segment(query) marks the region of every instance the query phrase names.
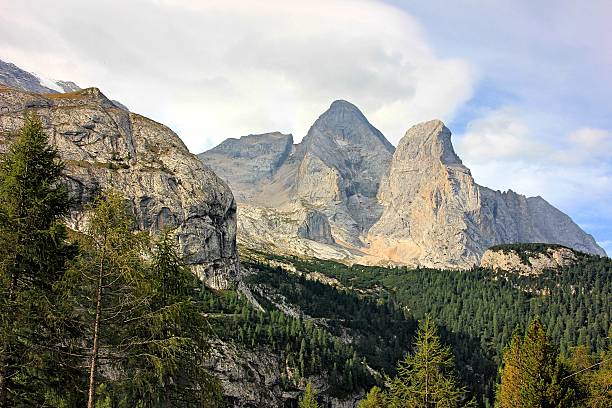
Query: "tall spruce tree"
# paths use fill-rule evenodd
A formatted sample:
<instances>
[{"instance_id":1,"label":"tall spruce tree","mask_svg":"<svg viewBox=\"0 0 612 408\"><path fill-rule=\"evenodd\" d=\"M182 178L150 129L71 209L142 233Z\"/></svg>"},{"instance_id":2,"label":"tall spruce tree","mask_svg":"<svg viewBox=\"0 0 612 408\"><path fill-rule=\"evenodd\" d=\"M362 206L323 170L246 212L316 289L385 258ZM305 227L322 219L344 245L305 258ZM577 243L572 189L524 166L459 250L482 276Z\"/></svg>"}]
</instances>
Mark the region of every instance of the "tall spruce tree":
<instances>
[{"instance_id":1,"label":"tall spruce tree","mask_svg":"<svg viewBox=\"0 0 612 408\"><path fill-rule=\"evenodd\" d=\"M0 159L0 406L42 406L46 395L65 391L69 388L58 349L62 339L55 326L54 309L56 294L53 286L63 275L67 262L74 254L73 248L66 243L66 232L61 219L69 211L69 200L67 190L60 182L63 169L56 150L48 144L48 140L38 119L33 115L26 116L24 125Z\"/></svg>"},{"instance_id":2,"label":"tall spruce tree","mask_svg":"<svg viewBox=\"0 0 612 408\"><path fill-rule=\"evenodd\" d=\"M514 335L511 343L503 357L503 367L501 373L501 382L498 388L496 399L496 405L500 408L523 408L572 407L576 406L577 400L576 386L572 379L568 377L568 372L561 362L556 348L552 345L540 320L536 318L530 324L524 338L517 331Z\"/></svg>"},{"instance_id":3,"label":"tall spruce tree","mask_svg":"<svg viewBox=\"0 0 612 408\"><path fill-rule=\"evenodd\" d=\"M128 403L144 407L215 407L221 404L221 390L215 378L209 374L205 367L206 359L209 347L207 334L210 330L201 304L197 300L202 283L195 276L182 262L177 250L175 241L170 231L166 231L155 241L152 263L147 276L151 291L146 313L131 319L130 338L141 339L130 351L122 394Z\"/></svg>"},{"instance_id":4,"label":"tall spruce tree","mask_svg":"<svg viewBox=\"0 0 612 408\"><path fill-rule=\"evenodd\" d=\"M397 376L393 378L386 378L389 384L388 401L388 406L398 408L430 408L437 407L452 408L461 406L465 393L464 388L460 387L455 375L454 358L448 346L443 346L437 332L436 326L430 317L426 316L419 324L416 341L414 347L414 354L408 354L397 366ZM467 405L471 406L472 402Z\"/></svg>"}]
</instances>

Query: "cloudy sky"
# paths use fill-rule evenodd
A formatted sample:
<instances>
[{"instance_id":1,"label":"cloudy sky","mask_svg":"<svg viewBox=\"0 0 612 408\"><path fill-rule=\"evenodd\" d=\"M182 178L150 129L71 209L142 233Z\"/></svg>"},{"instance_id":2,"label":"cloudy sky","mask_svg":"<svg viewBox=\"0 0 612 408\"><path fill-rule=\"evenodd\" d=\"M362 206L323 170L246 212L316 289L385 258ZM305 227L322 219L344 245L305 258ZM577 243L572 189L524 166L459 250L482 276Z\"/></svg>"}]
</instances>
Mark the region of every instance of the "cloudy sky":
<instances>
[{"instance_id":1,"label":"cloudy sky","mask_svg":"<svg viewBox=\"0 0 612 408\"><path fill-rule=\"evenodd\" d=\"M607 21L612 14L612 4L609 0L581 2L558 0L541 1L467 0L454 2L430 0L277 0L205 0L201 1L127 0L84 1L80 0L0 0L0 59L50 77L75 81L81 86L95 86L134 110L172 127L196 154L230 137L279 130L301 139L317 116L335 99L347 99L358 106L394 145L410 126L420 121L441 118L453 132L456 149L479 183L500 190L510 189L529 195L539 195L569 214L612 254L612 25Z\"/></svg>"}]
</instances>

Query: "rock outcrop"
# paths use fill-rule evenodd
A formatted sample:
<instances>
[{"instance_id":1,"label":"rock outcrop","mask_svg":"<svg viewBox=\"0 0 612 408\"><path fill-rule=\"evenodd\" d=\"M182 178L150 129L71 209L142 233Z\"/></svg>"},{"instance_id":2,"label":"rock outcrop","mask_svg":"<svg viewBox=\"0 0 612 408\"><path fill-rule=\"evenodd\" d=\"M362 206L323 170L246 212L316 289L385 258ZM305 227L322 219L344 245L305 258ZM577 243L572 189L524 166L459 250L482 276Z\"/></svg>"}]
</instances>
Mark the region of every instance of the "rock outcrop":
<instances>
[{"instance_id":1,"label":"rock outcrop","mask_svg":"<svg viewBox=\"0 0 612 408\"><path fill-rule=\"evenodd\" d=\"M395 263L441 267L465 268L478 263L486 248L497 244L523 242L538 242L564 244L589 253L604 254L592 237L581 230L569 217L553 207L540 197L528 198L510 191L503 193L480 186L475 183L469 169L464 166L452 148L450 131L439 121L431 121L413 126L399 143L387 175L381 184L379 199L385 209L380 219L369 231L370 248L366 251L373 256L382 256Z\"/></svg>"},{"instance_id":2,"label":"rock outcrop","mask_svg":"<svg viewBox=\"0 0 612 408\"><path fill-rule=\"evenodd\" d=\"M119 190L130 202L140 229L156 232L165 227L174 228L182 253L195 272L212 287L221 288L231 287L238 276L239 265L236 253L236 205L231 192L226 184L189 152L178 136L167 127L144 117L119 108L94 87L71 93L42 95L0 85L0 135L2 142L23 125L25 112L33 112L38 116L51 141L57 148L66 166L66 180L72 194L79 204L68 220L70 227L78 230L84 227L82 207L104 189Z\"/></svg>"},{"instance_id":3,"label":"rock outcrop","mask_svg":"<svg viewBox=\"0 0 612 408\"><path fill-rule=\"evenodd\" d=\"M322 376L311 376L290 389L283 389L282 381L297 375L279 355L264 347L249 349L230 342L213 341L211 345L211 355L206 366L220 382L223 389L224 399L228 407L241 408L294 406L303 394L307 381L310 381L321 394L319 400L327 406L338 408L355 408L359 400L364 396L360 393L347 396L341 399L329 395L329 379Z\"/></svg>"},{"instance_id":4,"label":"rock outcrop","mask_svg":"<svg viewBox=\"0 0 612 408\"><path fill-rule=\"evenodd\" d=\"M444 268L467 268L478 263L486 248L498 244L521 242L539 242L560 244L585 252L601 255L605 254L592 237L583 231L567 216L540 197L528 197L512 192L494 191L476 184L469 170L455 153L451 141L451 133L441 121L435 120L413 126L395 148L373 127L356 107L345 101L336 101L320 116L300 143L289 148L288 136L271 138L270 134L231 139L199 157L226 179L239 198L239 240L246 245L283 253L291 253L372 264L386 263ZM244 163L246 158L245 170L234 170ZM315 230L307 225L320 225ZM242 175L246 170L250 178Z\"/></svg>"},{"instance_id":5,"label":"rock outcrop","mask_svg":"<svg viewBox=\"0 0 612 408\"><path fill-rule=\"evenodd\" d=\"M480 262L480 267L497 271L517 273L521 275L536 275L541 273L547 269L554 269L574 265L578 260L578 256L576 252L569 248L557 245L536 245L542 248L538 248L527 246L524 248L514 248L512 246L504 247L503 245L491 248L485 251Z\"/></svg>"},{"instance_id":6,"label":"rock outcrop","mask_svg":"<svg viewBox=\"0 0 612 408\"><path fill-rule=\"evenodd\" d=\"M267 134L243 136L239 139L229 138L216 147L206 152L199 154L198 158L207 164L218 174L222 174L224 179L232 186L237 202L247 202L251 200L261 192L261 186L271 181L273 177L292 151L293 145L293 136L276 132Z\"/></svg>"}]
</instances>

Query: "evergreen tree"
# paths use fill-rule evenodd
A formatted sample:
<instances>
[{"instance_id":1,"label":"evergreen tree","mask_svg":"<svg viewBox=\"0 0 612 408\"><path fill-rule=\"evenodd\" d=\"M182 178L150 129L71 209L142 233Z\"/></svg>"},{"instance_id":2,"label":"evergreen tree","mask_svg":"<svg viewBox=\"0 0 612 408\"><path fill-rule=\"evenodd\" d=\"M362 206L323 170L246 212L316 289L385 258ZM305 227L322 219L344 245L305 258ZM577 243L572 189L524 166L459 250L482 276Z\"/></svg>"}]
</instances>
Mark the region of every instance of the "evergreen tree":
<instances>
[{"instance_id":1,"label":"evergreen tree","mask_svg":"<svg viewBox=\"0 0 612 408\"><path fill-rule=\"evenodd\" d=\"M132 325L129 335L133 339L142 339L130 351L130 356L126 369L123 393L127 406L158 407L214 407L220 403L221 391L217 382L205 369L208 346L207 334L209 331L208 324L204 316L203 305L195 301L201 283L189 269L181 262L173 236L167 230L155 243L152 264L147 278L151 285L151 291L146 313L142 316L131 319Z\"/></svg>"},{"instance_id":2,"label":"evergreen tree","mask_svg":"<svg viewBox=\"0 0 612 408\"><path fill-rule=\"evenodd\" d=\"M379 387L375 386L367 393L366 398L359 402L358 408L386 408L387 404L385 396L382 390Z\"/></svg>"},{"instance_id":3,"label":"evergreen tree","mask_svg":"<svg viewBox=\"0 0 612 408\"><path fill-rule=\"evenodd\" d=\"M56 150L48 144L48 140L38 119L34 115L25 117L25 124L2 156L0 164L0 406L41 406L45 395L60 392L66 393L70 388L59 350L61 336L56 325L54 305L56 297L53 286L63 275L67 261L74 255L74 249L66 244L66 232L61 219L69 211L69 201L66 188L60 183L63 167Z\"/></svg>"},{"instance_id":4,"label":"evergreen tree","mask_svg":"<svg viewBox=\"0 0 612 408\"><path fill-rule=\"evenodd\" d=\"M312 385L312 383L308 382L305 389L304 394L300 399L298 404L298 408L318 408L319 406L317 402L317 395L316 391Z\"/></svg>"},{"instance_id":5,"label":"evergreen tree","mask_svg":"<svg viewBox=\"0 0 612 408\"><path fill-rule=\"evenodd\" d=\"M519 333L515 333L512 342L504 354L500 385L498 389L496 404L499 408L575 407L577 398L576 388L571 379L562 380L568 376L568 372L560 361L557 350L550 342L546 334L546 330L539 319L534 319L529 326L525 336L521 337Z\"/></svg>"},{"instance_id":6,"label":"evergreen tree","mask_svg":"<svg viewBox=\"0 0 612 408\"><path fill-rule=\"evenodd\" d=\"M143 314L149 302L150 283L146 279L146 270L142 256L146 247L146 236L132 232L133 220L126 207L124 199L117 193L110 192L95 201L88 209L88 224L84 235L81 240L81 252L74 266L68 271L64 286L67 300L73 303L75 325L80 327L82 335L75 339L75 348L79 348L87 369L87 408L94 408L98 397L98 387L112 390L113 381L111 374L119 375L124 372L126 363L131 351L140 340L128 336L134 319Z\"/></svg>"},{"instance_id":7,"label":"evergreen tree","mask_svg":"<svg viewBox=\"0 0 612 408\"><path fill-rule=\"evenodd\" d=\"M465 391L459 386L454 373L454 360L449 347L443 346L437 333L435 325L430 317L426 316L424 320L420 321L413 355L408 354L403 361L399 362L397 366L397 377L387 379L389 386L389 406L400 408L460 407Z\"/></svg>"}]
</instances>

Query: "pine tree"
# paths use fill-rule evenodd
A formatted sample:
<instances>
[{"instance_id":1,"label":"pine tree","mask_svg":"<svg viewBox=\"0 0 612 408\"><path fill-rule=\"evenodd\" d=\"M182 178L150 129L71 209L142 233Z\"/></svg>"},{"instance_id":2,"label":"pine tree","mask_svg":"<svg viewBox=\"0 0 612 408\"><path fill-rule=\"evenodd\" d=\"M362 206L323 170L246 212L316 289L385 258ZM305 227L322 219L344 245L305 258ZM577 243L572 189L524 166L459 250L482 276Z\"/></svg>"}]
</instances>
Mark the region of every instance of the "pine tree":
<instances>
[{"instance_id":1,"label":"pine tree","mask_svg":"<svg viewBox=\"0 0 612 408\"><path fill-rule=\"evenodd\" d=\"M34 115L25 117L25 124L2 157L0 165L0 383L0 406L41 405L45 395L69 391L68 379L63 376L69 371L62 369L58 346L61 334L57 331L54 306L56 296L54 285L63 275L67 261L74 255L74 249L66 243L66 232L61 219L69 211L69 200L67 190L60 182L63 169L56 150L48 144L48 140L38 119Z\"/></svg>"},{"instance_id":2,"label":"pine tree","mask_svg":"<svg viewBox=\"0 0 612 408\"><path fill-rule=\"evenodd\" d=\"M318 408L319 406L317 402L317 395L316 391L312 385L312 383L308 382L305 389L304 394L300 399L298 404L298 408Z\"/></svg>"},{"instance_id":3,"label":"pine tree","mask_svg":"<svg viewBox=\"0 0 612 408\"><path fill-rule=\"evenodd\" d=\"M559 359L558 352L547 337L545 329L539 319L534 319L529 326L525 336L521 338L520 333L515 333L512 341L503 358L503 368L501 374L501 382L498 388L496 405L501 408L574 407L576 402L577 394L572 380L562 381L569 374Z\"/></svg>"},{"instance_id":4,"label":"pine tree","mask_svg":"<svg viewBox=\"0 0 612 408\"><path fill-rule=\"evenodd\" d=\"M460 407L466 390L459 386L454 373L454 359L449 347L442 345L435 326L431 318L427 315L424 320L420 321L413 355L408 354L403 361L399 362L397 366L397 378L387 378L389 385L389 406L400 408Z\"/></svg>"}]
</instances>

